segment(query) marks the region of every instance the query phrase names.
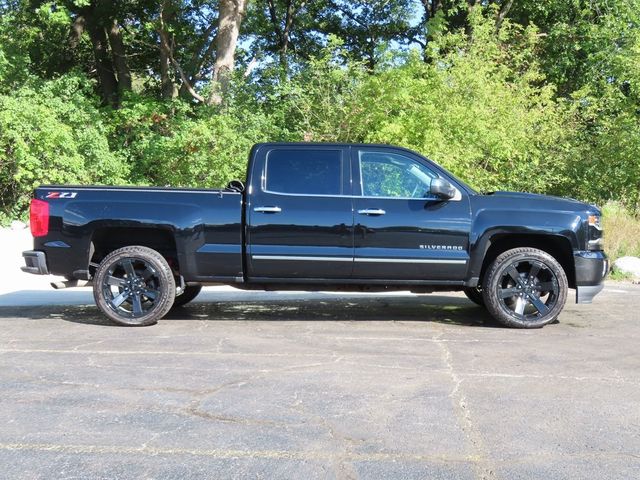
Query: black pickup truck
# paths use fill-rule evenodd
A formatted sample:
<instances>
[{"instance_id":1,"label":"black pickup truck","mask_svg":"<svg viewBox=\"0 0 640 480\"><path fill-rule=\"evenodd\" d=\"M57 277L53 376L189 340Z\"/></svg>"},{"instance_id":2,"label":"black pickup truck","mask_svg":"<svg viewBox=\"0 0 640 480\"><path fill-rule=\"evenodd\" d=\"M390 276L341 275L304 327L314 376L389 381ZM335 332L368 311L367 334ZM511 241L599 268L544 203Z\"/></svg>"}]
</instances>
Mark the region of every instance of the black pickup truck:
<instances>
[{"instance_id":1,"label":"black pickup truck","mask_svg":"<svg viewBox=\"0 0 640 480\"><path fill-rule=\"evenodd\" d=\"M67 277L57 285L73 286L80 280L92 282L96 304L109 318L123 325L149 325L166 315L171 308L190 302L205 284L228 284L242 289L371 291L408 290L427 293L436 290L463 290L472 301L484 306L503 325L525 328L541 327L557 318L565 304L569 288L575 289L577 303L589 303L602 288L609 264L602 248L601 213L596 207L570 199L513 192L478 193L433 162L412 151L387 145L347 144L269 143L255 145L250 153L246 184L234 180L224 190L130 187L42 186L36 190L29 214L35 249L23 253L26 272Z\"/></svg>"}]
</instances>

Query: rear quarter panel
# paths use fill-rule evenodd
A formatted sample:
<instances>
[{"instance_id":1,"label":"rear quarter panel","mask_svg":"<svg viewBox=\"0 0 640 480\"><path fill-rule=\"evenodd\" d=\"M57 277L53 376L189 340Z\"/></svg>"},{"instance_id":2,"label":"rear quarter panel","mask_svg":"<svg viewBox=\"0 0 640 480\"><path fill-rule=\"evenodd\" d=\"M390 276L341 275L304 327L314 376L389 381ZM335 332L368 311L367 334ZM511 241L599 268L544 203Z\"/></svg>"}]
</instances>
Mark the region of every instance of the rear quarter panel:
<instances>
[{"instance_id":1,"label":"rear quarter panel","mask_svg":"<svg viewBox=\"0 0 640 480\"><path fill-rule=\"evenodd\" d=\"M187 281L212 281L219 278L234 278L242 275L242 194L211 190L148 188L71 187L45 186L36 190L36 198L46 200L50 205L50 228L48 236L34 239L35 249L46 251L50 271L56 275L72 276L74 271L87 270L91 252L91 242L95 231L102 228L142 228L168 231L174 237L181 273Z\"/></svg>"}]
</instances>

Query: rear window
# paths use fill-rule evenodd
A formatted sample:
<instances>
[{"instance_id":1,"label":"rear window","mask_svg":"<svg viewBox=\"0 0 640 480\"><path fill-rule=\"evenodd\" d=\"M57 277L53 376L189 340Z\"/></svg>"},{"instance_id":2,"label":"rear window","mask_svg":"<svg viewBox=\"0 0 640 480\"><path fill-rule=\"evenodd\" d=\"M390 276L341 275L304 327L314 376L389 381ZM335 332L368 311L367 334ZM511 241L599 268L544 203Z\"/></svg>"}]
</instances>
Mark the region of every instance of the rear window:
<instances>
[{"instance_id":1,"label":"rear window","mask_svg":"<svg viewBox=\"0 0 640 480\"><path fill-rule=\"evenodd\" d=\"M337 195L342 195L342 162L340 150L283 149L282 149L274 149L268 153L266 161L266 190L274 192L296 194Z\"/></svg>"}]
</instances>

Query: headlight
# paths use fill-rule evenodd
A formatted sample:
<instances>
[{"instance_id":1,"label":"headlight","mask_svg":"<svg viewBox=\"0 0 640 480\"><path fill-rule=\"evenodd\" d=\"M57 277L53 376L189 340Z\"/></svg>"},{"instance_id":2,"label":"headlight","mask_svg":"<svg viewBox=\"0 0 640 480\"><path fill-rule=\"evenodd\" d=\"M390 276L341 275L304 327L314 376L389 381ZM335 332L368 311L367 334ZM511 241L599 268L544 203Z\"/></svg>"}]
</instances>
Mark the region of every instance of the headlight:
<instances>
[{"instance_id":1,"label":"headlight","mask_svg":"<svg viewBox=\"0 0 640 480\"><path fill-rule=\"evenodd\" d=\"M588 217L588 229L587 248L592 251L603 250L604 246L604 240L602 228L601 223L601 219L600 215L590 214Z\"/></svg>"},{"instance_id":2,"label":"headlight","mask_svg":"<svg viewBox=\"0 0 640 480\"><path fill-rule=\"evenodd\" d=\"M588 222L590 227L593 227L600 231L602 230L601 225L601 217L598 215L592 214L588 216Z\"/></svg>"}]
</instances>

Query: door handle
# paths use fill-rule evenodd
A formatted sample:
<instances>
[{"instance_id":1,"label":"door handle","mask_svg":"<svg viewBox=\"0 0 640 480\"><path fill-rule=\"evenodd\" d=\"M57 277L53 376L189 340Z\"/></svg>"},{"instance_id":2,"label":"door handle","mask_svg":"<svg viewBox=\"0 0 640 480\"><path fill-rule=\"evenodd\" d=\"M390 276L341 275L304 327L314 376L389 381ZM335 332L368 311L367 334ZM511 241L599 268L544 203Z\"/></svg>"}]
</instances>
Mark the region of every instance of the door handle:
<instances>
[{"instance_id":1,"label":"door handle","mask_svg":"<svg viewBox=\"0 0 640 480\"><path fill-rule=\"evenodd\" d=\"M386 211L382 209L361 209L363 210L358 210L358 214L367 215L372 215L376 216L379 215L383 215L387 212Z\"/></svg>"},{"instance_id":2,"label":"door handle","mask_svg":"<svg viewBox=\"0 0 640 480\"><path fill-rule=\"evenodd\" d=\"M279 213L283 210L280 207L276 206L262 206L260 207L255 207L254 210L255 212L266 213Z\"/></svg>"}]
</instances>

